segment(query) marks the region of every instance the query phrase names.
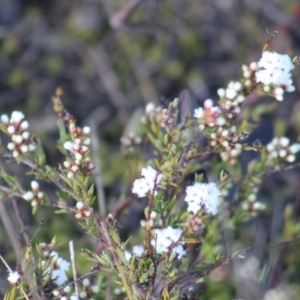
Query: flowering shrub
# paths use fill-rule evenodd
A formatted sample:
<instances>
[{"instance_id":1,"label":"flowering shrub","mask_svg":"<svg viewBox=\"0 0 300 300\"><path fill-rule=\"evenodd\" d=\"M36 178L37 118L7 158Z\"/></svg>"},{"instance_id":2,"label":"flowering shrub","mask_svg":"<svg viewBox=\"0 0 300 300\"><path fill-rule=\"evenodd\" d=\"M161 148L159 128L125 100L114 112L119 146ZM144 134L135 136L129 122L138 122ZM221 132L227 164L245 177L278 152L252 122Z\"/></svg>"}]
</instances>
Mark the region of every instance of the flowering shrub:
<instances>
[{"instance_id":1,"label":"flowering shrub","mask_svg":"<svg viewBox=\"0 0 300 300\"><path fill-rule=\"evenodd\" d=\"M93 207L96 197L93 181L95 165L90 157L90 127L77 127L75 118L61 104L61 92L59 88L53 98L54 112L58 115L60 138L57 146L65 158L62 164L48 166L40 142L28 131L29 125L22 112L14 111L10 117L2 114L0 128L11 140L1 154L3 158L13 160L30 168L30 173L34 178L29 192L25 190L18 179L6 173L4 164L0 169L0 175L4 182L0 187L2 198L11 199L18 197L31 203L33 213L37 213L40 206L53 206L60 212L68 212L74 216L74 222L78 222L87 234L100 244L98 251L82 248L82 253L87 260L94 263L90 272L77 276L74 250L70 242L70 262L59 256L55 237L52 241L36 243L35 237L28 241L24 253L17 251L17 266L14 271L1 256L9 273L7 279L11 286L4 299L48 299L105 299L109 293L111 299L200 299L209 276L221 267L233 265L245 259L247 245L241 245L237 249L225 247L221 236L230 228L234 230L268 209L268 202L259 198L258 194L263 178L267 173L284 168L286 163L294 163L300 148L300 143L291 143L287 137L276 137L265 146L258 142L249 145L247 138L260 118L260 114L253 116L246 104L248 96L259 91L280 101L284 100L284 92L292 92L294 88L290 72L295 66L289 56L265 50L260 61L243 67L243 78L239 81L229 83L227 87L218 90L219 99L216 103L211 99L205 100L203 107L196 108L191 115L178 122L180 104L177 98L166 108L157 107L153 104L148 104L141 122L139 136L128 135L122 138L125 154L131 163L138 158L141 145L151 145L154 154L141 169L141 174L127 188L127 194L132 194L137 202L147 202L141 227L135 238L125 240L120 237L120 221L111 213L101 217ZM40 187L42 181L50 183L57 189L58 200L50 199ZM247 150L260 154L246 165L246 171L242 170L241 157ZM71 264L74 278L69 277ZM33 251L32 244L36 244L37 252Z\"/></svg>"}]
</instances>

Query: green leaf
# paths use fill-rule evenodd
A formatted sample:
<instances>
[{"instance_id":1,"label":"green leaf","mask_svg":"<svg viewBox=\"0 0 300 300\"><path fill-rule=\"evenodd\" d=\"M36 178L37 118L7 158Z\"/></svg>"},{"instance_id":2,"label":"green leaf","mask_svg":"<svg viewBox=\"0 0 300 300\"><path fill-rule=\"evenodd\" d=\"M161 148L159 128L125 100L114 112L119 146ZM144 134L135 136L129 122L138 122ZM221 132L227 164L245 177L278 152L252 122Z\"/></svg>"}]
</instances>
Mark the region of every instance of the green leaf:
<instances>
[{"instance_id":1,"label":"green leaf","mask_svg":"<svg viewBox=\"0 0 300 300\"><path fill-rule=\"evenodd\" d=\"M16 298L16 294L17 288L13 288L10 292L5 294L4 296L4 300L15 300Z\"/></svg>"},{"instance_id":2,"label":"green leaf","mask_svg":"<svg viewBox=\"0 0 300 300\"><path fill-rule=\"evenodd\" d=\"M39 139L37 139L37 141L36 148L34 152L35 156L35 160L39 166L43 167L44 165L45 167L46 161L46 157L42 147L41 143Z\"/></svg>"}]
</instances>

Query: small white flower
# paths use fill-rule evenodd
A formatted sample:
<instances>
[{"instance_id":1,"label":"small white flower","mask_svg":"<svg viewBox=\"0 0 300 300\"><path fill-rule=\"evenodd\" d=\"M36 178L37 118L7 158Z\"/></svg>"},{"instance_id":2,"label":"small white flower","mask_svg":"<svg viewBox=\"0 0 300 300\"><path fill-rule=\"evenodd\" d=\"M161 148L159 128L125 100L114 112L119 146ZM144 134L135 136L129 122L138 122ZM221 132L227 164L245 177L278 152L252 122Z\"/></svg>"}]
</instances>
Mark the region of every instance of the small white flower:
<instances>
[{"instance_id":1,"label":"small white flower","mask_svg":"<svg viewBox=\"0 0 300 300\"><path fill-rule=\"evenodd\" d=\"M14 150L15 148L15 147L14 143L8 143L7 148L10 150Z\"/></svg>"},{"instance_id":2,"label":"small white flower","mask_svg":"<svg viewBox=\"0 0 300 300\"><path fill-rule=\"evenodd\" d=\"M60 295L60 291L56 290L54 290L52 294L56 297Z\"/></svg>"},{"instance_id":3,"label":"small white flower","mask_svg":"<svg viewBox=\"0 0 300 300\"><path fill-rule=\"evenodd\" d=\"M15 127L11 125L9 127L8 125L7 132L11 135L15 133Z\"/></svg>"},{"instance_id":4,"label":"small white flower","mask_svg":"<svg viewBox=\"0 0 300 300\"><path fill-rule=\"evenodd\" d=\"M183 247L183 241L177 242L181 238L182 230L178 228L176 229L170 226L166 228L160 229L156 229L154 230L154 234L155 238L151 241L151 245L156 246L156 252L159 254L167 252L169 252L170 248L170 246L174 243L178 242L177 246L176 246L171 250L178 255L178 258L180 258L186 254L186 253Z\"/></svg>"},{"instance_id":5,"label":"small white flower","mask_svg":"<svg viewBox=\"0 0 300 300\"><path fill-rule=\"evenodd\" d=\"M78 153L76 153L75 156L76 161L80 161L79 162L81 161L83 157L82 154Z\"/></svg>"},{"instance_id":6,"label":"small white flower","mask_svg":"<svg viewBox=\"0 0 300 300\"><path fill-rule=\"evenodd\" d=\"M133 246L132 250L133 254L137 256L138 257L139 257L143 254L144 250L144 247L141 245L135 245L137 246Z\"/></svg>"},{"instance_id":7,"label":"small white flower","mask_svg":"<svg viewBox=\"0 0 300 300\"><path fill-rule=\"evenodd\" d=\"M61 270L66 271L68 271L70 267L70 262L67 261L60 257L59 259L58 257L57 264Z\"/></svg>"},{"instance_id":8,"label":"small white flower","mask_svg":"<svg viewBox=\"0 0 300 300\"><path fill-rule=\"evenodd\" d=\"M29 192L26 192L23 196L24 199L28 201L31 201L33 199L34 195L31 191L27 191Z\"/></svg>"},{"instance_id":9,"label":"small white flower","mask_svg":"<svg viewBox=\"0 0 300 300\"><path fill-rule=\"evenodd\" d=\"M27 121L23 121L20 126L21 128L21 129L25 130L29 127L29 123Z\"/></svg>"},{"instance_id":10,"label":"small white flower","mask_svg":"<svg viewBox=\"0 0 300 300\"><path fill-rule=\"evenodd\" d=\"M39 199L43 199L44 197L44 193L42 192L38 192L37 195L38 200Z\"/></svg>"},{"instance_id":11,"label":"small white flower","mask_svg":"<svg viewBox=\"0 0 300 300\"><path fill-rule=\"evenodd\" d=\"M86 126L84 127L83 128L83 133L87 135L88 134L89 134L91 130L90 127Z\"/></svg>"},{"instance_id":12,"label":"small white flower","mask_svg":"<svg viewBox=\"0 0 300 300\"><path fill-rule=\"evenodd\" d=\"M71 151L72 153L73 149L74 143L70 141L68 141L64 143L64 148L67 150Z\"/></svg>"},{"instance_id":13,"label":"small white flower","mask_svg":"<svg viewBox=\"0 0 300 300\"><path fill-rule=\"evenodd\" d=\"M87 296L86 292L82 291L81 293L80 291L80 298L85 299Z\"/></svg>"},{"instance_id":14,"label":"small white flower","mask_svg":"<svg viewBox=\"0 0 300 300\"><path fill-rule=\"evenodd\" d=\"M12 137L12 141L16 143L17 144L21 144L23 141L23 137L20 135L13 135Z\"/></svg>"},{"instance_id":15,"label":"small white flower","mask_svg":"<svg viewBox=\"0 0 300 300\"><path fill-rule=\"evenodd\" d=\"M19 272L16 271L14 272L9 273L9 275L7 279L11 284L15 284L19 281L20 277L21 277Z\"/></svg>"},{"instance_id":16,"label":"small white flower","mask_svg":"<svg viewBox=\"0 0 300 300\"><path fill-rule=\"evenodd\" d=\"M22 112L18 111L14 111L11 116L10 122L11 120L12 124L14 122L18 123L24 118L24 114Z\"/></svg>"},{"instance_id":17,"label":"small white flower","mask_svg":"<svg viewBox=\"0 0 300 300\"><path fill-rule=\"evenodd\" d=\"M199 108L194 109L194 115L193 115L195 118L199 119L203 118L204 114L204 112L203 108L199 107Z\"/></svg>"},{"instance_id":18,"label":"small white flower","mask_svg":"<svg viewBox=\"0 0 300 300\"><path fill-rule=\"evenodd\" d=\"M93 287L92 285L92 291L95 295L96 294L98 293L100 289L99 286L94 285Z\"/></svg>"},{"instance_id":19,"label":"small white flower","mask_svg":"<svg viewBox=\"0 0 300 300\"><path fill-rule=\"evenodd\" d=\"M220 203L220 199L221 193L215 183L200 183L196 182L191 186L186 187L186 194L185 201L187 202L188 206L187 210L196 214L199 210L204 209L204 211L210 214L216 215L218 207Z\"/></svg>"},{"instance_id":20,"label":"small white flower","mask_svg":"<svg viewBox=\"0 0 300 300\"><path fill-rule=\"evenodd\" d=\"M8 115L4 114L2 115L1 115L0 119L2 123L8 124L7 123L9 122L9 118Z\"/></svg>"},{"instance_id":21,"label":"small white flower","mask_svg":"<svg viewBox=\"0 0 300 300\"><path fill-rule=\"evenodd\" d=\"M31 186L32 190L38 190L39 189L39 185L37 181L33 180L31 183Z\"/></svg>"},{"instance_id":22,"label":"small white flower","mask_svg":"<svg viewBox=\"0 0 300 300\"><path fill-rule=\"evenodd\" d=\"M29 151L34 151L36 148L36 146L32 144L31 144L27 147L29 147Z\"/></svg>"},{"instance_id":23,"label":"small white flower","mask_svg":"<svg viewBox=\"0 0 300 300\"><path fill-rule=\"evenodd\" d=\"M149 166L147 168L143 168L141 173L144 178L136 179L133 184L132 191L134 193L138 195L138 197L145 197L148 191L149 192L150 192L157 187L158 183L160 182L163 177L163 175L158 173L156 170ZM154 191L154 194L156 194L156 191Z\"/></svg>"},{"instance_id":24,"label":"small white flower","mask_svg":"<svg viewBox=\"0 0 300 300\"><path fill-rule=\"evenodd\" d=\"M90 285L90 282L88 278L84 278L82 282L82 285L86 287Z\"/></svg>"},{"instance_id":25,"label":"small white flower","mask_svg":"<svg viewBox=\"0 0 300 300\"><path fill-rule=\"evenodd\" d=\"M298 143L296 143L292 145L289 147L291 153L294 154L300 151L300 144Z\"/></svg>"},{"instance_id":26,"label":"small white flower","mask_svg":"<svg viewBox=\"0 0 300 300\"><path fill-rule=\"evenodd\" d=\"M68 161L64 161L63 164L66 168L70 168L71 164L72 163Z\"/></svg>"},{"instance_id":27,"label":"small white flower","mask_svg":"<svg viewBox=\"0 0 300 300\"><path fill-rule=\"evenodd\" d=\"M126 250L124 254L125 254L125 259L128 261L131 259L132 255L129 251Z\"/></svg>"},{"instance_id":28,"label":"small white flower","mask_svg":"<svg viewBox=\"0 0 300 300\"><path fill-rule=\"evenodd\" d=\"M84 208L84 203L82 201L78 201L76 204L76 208L79 209L79 210Z\"/></svg>"},{"instance_id":29,"label":"small white flower","mask_svg":"<svg viewBox=\"0 0 300 300\"><path fill-rule=\"evenodd\" d=\"M28 139L30 135L28 131L26 131L22 133L22 137L25 141L26 140Z\"/></svg>"},{"instance_id":30,"label":"small white flower","mask_svg":"<svg viewBox=\"0 0 300 300\"><path fill-rule=\"evenodd\" d=\"M71 291L71 287L69 285L67 286L63 289L65 293L69 293Z\"/></svg>"}]
</instances>

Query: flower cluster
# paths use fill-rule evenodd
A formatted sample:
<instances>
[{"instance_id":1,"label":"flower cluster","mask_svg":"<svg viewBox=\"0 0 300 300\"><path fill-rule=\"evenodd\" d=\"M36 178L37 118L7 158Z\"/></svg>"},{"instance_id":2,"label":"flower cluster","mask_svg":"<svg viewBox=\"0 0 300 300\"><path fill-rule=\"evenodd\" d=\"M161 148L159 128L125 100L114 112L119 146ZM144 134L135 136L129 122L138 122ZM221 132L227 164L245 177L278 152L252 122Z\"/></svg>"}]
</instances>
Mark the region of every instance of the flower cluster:
<instances>
[{"instance_id":1,"label":"flower cluster","mask_svg":"<svg viewBox=\"0 0 300 300\"><path fill-rule=\"evenodd\" d=\"M75 218L79 219L90 218L93 212L93 208L88 206L82 201L78 201L76 204L76 211Z\"/></svg>"},{"instance_id":2,"label":"flower cluster","mask_svg":"<svg viewBox=\"0 0 300 300\"><path fill-rule=\"evenodd\" d=\"M227 151L235 150L237 151L241 150L242 146L237 143L247 138L248 134L246 133L236 133L236 127L231 125L230 129L226 129L221 127L218 128L216 132L211 133L210 136L211 142L210 140L210 145L214 147L218 145L222 146L223 149ZM232 155L236 157L239 153L238 151L237 153Z\"/></svg>"},{"instance_id":3,"label":"flower cluster","mask_svg":"<svg viewBox=\"0 0 300 300\"><path fill-rule=\"evenodd\" d=\"M26 201L30 201L32 206L34 207L42 203L45 198L44 193L40 191L39 185L37 181L35 181L35 180L31 182L31 185L32 191L27 191L24 195L23 193L23 197Z\"/></svg>"},{"instance_id":4,"label":"flower cluster","mask_svg":"<svg viewBox=\"0 0 300 300\"><path fill-rule=\"evenodd\" d=\"M283 55L275 52L263 51L262 56L257 65L258 69L256 73L256 81L265 85L274 85L285 86L289 91L293 91L292 86L292 82L291 75L290 71L294 69L294 65L291 59L288 55Z\"/></svg>"},{"instance_id":5,"label":"flower cluster","mask_svg":"<svg viewBox=\"0 0 300 300\"><path fill-rule=\"evenodd\" d=\"M284 55L280 54L274 52L264 51L261 58L258 62L252 62L249 67L245 65L242 67L245 80L245 86L250 87L254 87L260 85L263 91L264 92L274 96L278 101L283 101L283 97L284 91L289 92L293 92L295 88L292 80L290 71L294 69L294 65L292 61L288 55Z\"/></svg>"},{"instance_id":6,"label":"flower cluster","mask_svg":"<svg viewBox=\"0 0 300 300\"><path fill-rule=\"evenodd\" d=\"M170 226L167 227L162 229L155 229L153 232L155 238L151 240L151 245L155 247L156 251L158 254L170 252L174 253L178 256L179 260L182 256L186 255L186 252L183 247L182 234L182 230L178 228L174 228Z\"/></svg>"},{"instance_id":7,"label":"flower cluster","mask_svg":"<svg viewBox=\"0 0 300 300\"><path fill-rule=\"evenodd\" d=\"M230 82L227 87L226 89L222 88L218 89L218 91L217 92L220 98L221 105L221 109L223 116L227 119L232 119L239 115L241 111L240 107L243 102L244 102L245 98L243 91L243 84L240 82Z\"/></svg>"},{"instance_id":8,"label":"flower cluster","mask_svg":"<svg viewBox=\"0 0 300 300\"><path fill-rule=\"evenodd\" d=\"M154 191L154 194L156 194L156 190L158 185L162 179L163 175L158 173L157 171L150 166L147 167L142 169L141 176L142 174L143 178L137 179L133 182L132 192L138 195L138 197L145 197L148 192L150 192Z\"/></svg>"},{"instance_id":9,"label":"flower cluster","mask_svg":"<svg viewBox=\"0 0 300 300\"><path fill-rule=\"evenodd\" d=\"M69 131L73 139L81 138L85 138L86 136L90 134L90 127L86 126L83 127L83 128L76 126L74 122L71 122L69 125Z\"/></svg>"},{"instance_id":10,"label":"flower cluster","mask_svg":"<svg viewBox=\"0 0 300 300\"><path fill-rule=\"evenodd\" d=\"M89 279L85 277L82 281L81 285L82 285L79 290L79 295L73 292L70 296L71 291L71 287L70 286L66 286L63 290L57 290L53 291L54 300L76 300L85 299L94 300L93 296L94 296L98 293L99 293L100 288L96 285L92 285Z\"/></svg>"},{"instance_id":11,"label":"flower cluster","mask_svg":"<svg viewBox=\"0 0 300 300\"><path fill-rule=\"evenodd\" d=\"M76 165L80 165L81 161L86 153L87 153L89 149L88 147L90 144L90 139L82 140L77 138L73 141L68 141L64 143L64 148L71 152L74 157Z\"/></svg>"},{"instance_id":12,"label":"flower cluster","mask_svg":"<svg viewBox=\"0 0 300 300\"><path fill-rule=\"evenodd\" d=\"M177 115L174 113L173 113L168 109L163 109L161 112L161 121L160 123L161 127L173 127L176 120Z\"/></svg>"},{"instance_id":13,"label":"flower cluster","mask_svg":"<svg viewBox=\"0 0 300 300\"><path fill-rule=\"evenodd\" d=\"M220 153L220 155L223 161L228 163L230 165L234 165L236 163L237 159L237 157L241 154L242 150L242 148L241 144L235 144L230 150L226 151Z\"/></svg>"},{"instance_id":14,"label":"flower cluster","mask_svg":"<svg viewBox=\"0 0 300 300\"><path fill-rule=\"evenodd\" d=\"M275 159L279 159L284 160L291 163L295 161L295 154L300 151L300 144L298 143L297 143L290 145L290 140L286 137L275 137L266 147L266 148L268 152L268 160L271 164Z\"/></svg>"},{"instance_id":15,"label":"flower cluster","mask_svg":"<svg viewBox=\"0 0 300 300\"><path fill-rule=\"evenodd\" d=\"M266 208L266 204L259 201L257 201L257 192L258 188L256 187L253 188L252 193L250 193L245 201L243 201L242 205L242 209L247 212L249 216L253 217L257 216L259 212L264 211Z\"/></svg>"},{"instance_id":16,"label":"flower cluster","mask_svg":"<svg viewBox=\"0 0 300 300\"><path fill-rule=\"evenodd\" d=\"M66 169L68 179L69 178L73 178L78 171L82 171L85 175L89 176L93 174L93 169L94 171L95 166L87 155L91 141L88 137L90 133L90 128L86 126L82 128L75 125L75 121L71 116L69 122L67 122L69 130L72 140L65 142L63 146L67 150L71 153L72 159L66 160L63 164Z\"/></svg>"},{"instance_id":17,"label":"flower cluster","mask_svg":"<svg viewBox=\"0 0 300 300\"><path fill-rule=\"evenodd\" d=\"M19 157L21 153L26 153L29 151L34 151L36 147L33 143L30 142L30 134L27 130L30 124L24 119L24 114L18 111L14 111L10 118L5 114L1 115L0 119L0 123L1 127L11 138L12 142L8 143L7 148L13 152L13 157Z\"/></svg>"},{"instance_id":18,"label":"flower cluster","mask_svg":"<svg viewBox=\"0 0 300 300\"><path fill-rule=\"evenodd\" d=\"M52 281L58 286L60 286L64 284L68 281L68 278L66 273L69 269L70 267L70 263L59 256L57 252L53 251L52 251L49 258L50 262L49 267L44 271L43 275L48 277L49 276L50 276ZM49 262L45 260L43 262L42 260L42 265L46 265Z\"/></svg>"},{"instance_id":19,"label":"flower cluster","mask_svg":"<svg viewBox=\"0 0 300 300\"><path fill-rule=\"evenodd\" d=\"M124 151L122 151L128 153L134 151L135 147L139 146L142 142L142 141L141 137L136 135L134 132L130 131L129 132L124 134L121 139L121 143Z\"/></svg>"},{"instance_id":20,"label":"flower cluster","mask_svg":"<svg viewBox=\"0 0 300 300\"><path fill-rule=\"evenodd\" d=\"M194 117L199 120L200 123L199 128L202 130L206 128L207 127L219 126L223 126L226 122L224 118L221 114L220 108L216 106L213 106L213 102L211 99L207 99L204 103L204 109L200 107L195 109L194 112Z\"/></svg>"},{"instance_id":21,"label":"flower cluster","mask_svg":"<svg viewBox=\"0 0 300 300\"><path fill-rule=\"evenodd\" d=\"M256 72L258 67L257 66L257 62L251 62L249 66L245 65L242 66L243 75L244 79L244 83L246 87L250 87L255 81L256 83L255 75L256 77Z\"/></svg>"},{"instance_id":22,"label":"flower cluster","mask_svg":"<svg viewBox=\"0 0 300 300\"><path fill-rule=\"evenodd\" d=\"M186 187L186 195L185 200L188 205L187 210L195 214L195 215L201 210L205 211L206 213L216 215L220 201L221 192L218 188L215 183L211 182L212 183L201 183L197 182L190 186Z\"/></svg>"}]
</instances>

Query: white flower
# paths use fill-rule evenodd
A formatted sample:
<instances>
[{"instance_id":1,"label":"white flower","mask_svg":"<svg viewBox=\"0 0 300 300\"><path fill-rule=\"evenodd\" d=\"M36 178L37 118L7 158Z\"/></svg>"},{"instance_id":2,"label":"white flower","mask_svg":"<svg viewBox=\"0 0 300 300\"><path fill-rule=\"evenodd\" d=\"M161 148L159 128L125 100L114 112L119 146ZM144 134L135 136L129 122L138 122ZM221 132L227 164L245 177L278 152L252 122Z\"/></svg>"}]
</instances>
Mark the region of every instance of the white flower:
<instances>
[{"instance_id":1,"label":"white flower","mask_svg":"<svg viewBox=\"0 0 300 300\"><path fill-rule=\"evenodd\" d=\"M181 238L182 230L173 228L170 226L166 227L168 228L160 229L156 229L154 230L154 234L155 238L151 241L151 245L155 246L156 248L156 252L159 254L166 252L169 252L170 248L170 246L174 243L178 242L178 243L172 250L172 252L176 253L180 259L186 253L183 247L183 241L177 242Z\"/></svg>"},{"instance_id":2,"label":"white flower","mask_svg":"<svg viewBox=\"0 0 300 300\"><path fill-rule=\"evenodd\" d=\"M15 284L19 281L20 277L21 277L19 272L16 271L14 272L9 273L9 275L7 279L11 284Z\"/></svg>"},{"instance_id":3,"label":"white flower","mask_svg":"<svg viewBox=\"0 0 300 300\"><path fill-rule=\"evenodd\" d=\"M90 282L88 278L84 278L82 282L82 285L86 287L90 285Z\"/></svg>"},{"instance_id":4,"label":"white flower","mask_svg":"<svg viewBox=\"0 0 300 300\"><path fill-rule=\"evenodd\" d=\"M70 286L66 286L63 290L65 293L69 293L71 291L71 287Z\"/></svg>"},{"instance_id":5,"label":"white flower","mask_svg":"<svg viewBox=\"0 0 300 300\"><path fill-rule=\"evenodd\" d=\"M34 194L30 191L26 192L24 195L23 193L23 198L28 201L30 201L34 198Z\"/></svg>"},{"instance_id":6,"label":"white flower","mask_svg":"<svg viewBox=\"0 0 300 300\"><path fill-rule=\"evenodd\" d=\"M258 63L258 70L256 73L256 81L264 84L265 85L271 85L269 84L278 85L282 85L291 86L291 75L290 71L294 69L294 65L292 61L288 55L283 55L275 52L263 51L262 57Z\"/></svg>"},{"instance_id":7,"label":"white flower","mask_svg":"<svg viewBox=\"0 0 300 300\"><path fill-rule=\"evenodd\" d=\"M100 289L99 286L93 285L95 286L91 286L93 287L91 288L94 294L97 294L98 293Z\"/></svg>"},{"instance_id":8,"label":"white flower","mask_svg":"<svg viewBox=\"0 0 300 300\"><path fill-rule=\"evenodd\" d=\"M86 126L84 126L83 129L83 133L85 134L89 134L91 130L90 127Z\"/></svg>"},{"instance_id":9,"label":"white flower","mask_svg":"<svg viewBox=\"0 0 300 300\"><path fill-rule=\"evenodd\" d=\"M56 270L52 270L51 274L51 278L54 282L56 284L59 286L60 286L67 282L68 280L68 278L64 270L60 269L54 269Z\"/></svg>"},{"instance_id":10,"label":"white flower","mask_svg":"<svg viewBox=\"0 0 300 300\"><path fill-rule=\"evenodd\" d=\"M217 210L220 203L221 192L218 188L215 183L199 183L195 182L193 186L188 186L186 189L186 195L185 200L188 204L187 210L196 214L199 210L204 209L205 212L215 215L217 214Z\"/></svg>"},{"instance_id":11,"label":"white flower","mask_svg":"<svg viewBox=\"0 0 300 300\"><path fill-rule=\"evenodd\" d=\"M64 143L64 148L67 150L71 151L72 153L73 149L74 143L70 141L68 141Z\"/></svg>"},{"instance_id":12,"label":"white flower","mask_svg":"<svg viewBox=\"0 0 300 300\"><path fill-rule=\"evenodd\" d=\"M294 143L296 144L291 145L289 149L290 149L291 153L294 154L300 151L300 144L298 143Z\"/></svg>"},{"instance_id":13,"label":"white flower","mask_svg":"<svg viewBox=\"0 0 300 300\"><path fill-rule=\"evenodd\" d=\"M144 178L136 179L133 184L132 191L134 193L138 195L138 197L145 197L147 193L147 192L151 191L156 188L158 184L161 180L163 176L163 175L158 173L156 170L149 166L147 168L143 168L141 173Z\"/></svg>"},{"instance_id":14,"label":"white flower","mask_svg":"<svg viewBox=\"0 0 300 300\"><path fill-rule=\"evenodd\" d=\"M31 183L31 186L32 190L38 190L39 189L39 185L37 181L33 180Z\"/></svg>"},{"instance_id":15,"label":"white flower","mask_svg":"<svg viewBox=\"0 0 300 300\"><path fill-rule=\"evenodd\" d=\"M59 257L57 252L54 251L50 253L51 258L51 262L54 263L55 267L54 268L52 267L47 268L44 272L44 274L48 274L51 273L51 278L54 282L56 284L59 286L63 285L64 284L68 281L68 277L67 276L66 271L68 271L70 267L70 263L67 261Z\"/></svg>"},{"instance_id":16,"label":"white flower","mask_svg":"<svg viewBox=\"0 0 300 300\"><path fill-rule=\"evenodd\" d=\"M18 111L14 111L11 116L10 122L12 123L14 122L18 123L24 118L24 114L22 112Z\"/></svg>"},{"instance_id":17,"label":"white flower","mask_svg":"<svg viewBox=\"0 0 300 300\"><path fill-rule=\"evenodd\" d=\"M9 122L9 118L8 115L4 114L2 115L1 115L0 119L2 123L8 124L7 123Z\"/></svg>"},{"instance_id":18,"label":"white flower","mask_svg":"<svg viewBox=\"0 0 300 300\"><path fill-rule=\"evenodd\" d=\"M199 107L199 108L194 109L194 115L193 115L195 118L199 119L203 118L204 114L204 112L203 108Z\"/></svg>"},{"instance_id":19,"label":"white flower","mask_svg":"<svg viewBox=\"0 0 300 300\"><path fill-rule=\"evenodd\" d=\"M125 259L128 261L131 259L132 255L129 251L126 250L124 254L125 254Z\"/></svg>"},{"instance_id":20,"label":"white flower","mask_svg":"<svg viewBox=\"0 0 300 300\"><path fill-rule=\"evenodd\" d=\"M161 180L163 176L162 174L158 174L158 172L150 166L143 168L141 173L144 177L149 186L153 188L155 184L159 183Z\"/></svg>"},{"instance_id":21,"label":"white flower","mask_svg":"<svg viewBox=\"0 0 300 300\"><path fill-rule=\"evenodd\" d=\"M133 246L132 250L133 254L137 256L138 257L139 257L143 254L144 250L144 247L141 245L135 245L137 246Z\"/></svg>"},{"instance_id":22,"label":"white flower","mask_svg":"<svg viewBox=\"0 0 300 300\"><path fill-rule=\"evenodd\" d=\"M139 178L141 179L136 179L133 184L132 191L132 193L137 194L139 198L144 197L145 197L147 193L150 189L148 184L146 180L143 178Z\"/></svg>"},{"instance_id":23,"label":"white flower","mask_svg":"<svg viewBox=\"0 0 300 300\"><path fill-rule=\"evenodd\" d=\"M70 267L70 262L67 261L62 258L58 258L57 263L57 264L62 271L68 271Z\"/></svg>"}]
</instances>

